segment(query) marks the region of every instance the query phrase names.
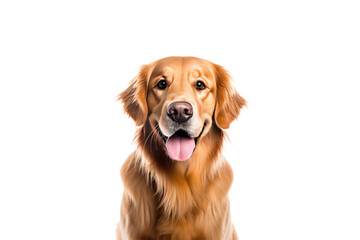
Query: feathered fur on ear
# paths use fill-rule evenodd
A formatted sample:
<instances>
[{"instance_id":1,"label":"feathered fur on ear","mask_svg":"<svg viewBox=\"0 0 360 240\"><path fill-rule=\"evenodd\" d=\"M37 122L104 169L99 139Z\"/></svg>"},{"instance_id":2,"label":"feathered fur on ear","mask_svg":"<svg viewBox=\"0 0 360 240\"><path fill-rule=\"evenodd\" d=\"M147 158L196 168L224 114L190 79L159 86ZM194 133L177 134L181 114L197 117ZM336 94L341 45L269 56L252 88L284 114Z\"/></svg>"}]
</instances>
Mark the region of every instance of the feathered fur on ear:
<instances>
[{"instance_id":1,"label":"feathered fur on ear","mask_svg":"<svg viewBox=\"0 0 360 240\"><path fill-rule=\"evenodd\" d=\"M144 65L140 70L137 76L130 82L130 86L124 91L119 95L118 99L122 101L124 110L135 122L137 126L143 125L145 123L148 113L146 97L147 84L148 72L148 65Z\"/></svg>"},{"instance_id":2,"label":"feathered fur on ear","mask_svg":"<svg viewBox=\"0 0 360 240\"><path fill-rule=\"evenodd\" d=\"M217 98L215 110L214 114L214 118L217 126L223 129L228 129L232 121L238 117L241 108L246 105L246 100L239 95L236 91L231 84L231 78L228 72L222 67L218 65L214 64L217 90Z\"/></svg>"}]
</instances>

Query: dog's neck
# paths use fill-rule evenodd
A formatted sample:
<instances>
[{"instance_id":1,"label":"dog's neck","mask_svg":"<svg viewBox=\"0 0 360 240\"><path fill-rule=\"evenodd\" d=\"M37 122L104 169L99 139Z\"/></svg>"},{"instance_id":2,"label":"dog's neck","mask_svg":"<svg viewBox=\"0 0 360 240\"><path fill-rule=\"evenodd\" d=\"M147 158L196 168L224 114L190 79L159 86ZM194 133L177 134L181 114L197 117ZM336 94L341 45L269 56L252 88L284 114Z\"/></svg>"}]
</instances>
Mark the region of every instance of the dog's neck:
<instances>
[{"instance_id":1,"label":"dog's neck","mask_svg":"<svg viewBox=\"0 0 360 240\"><path fill-rule=\"evenodd\" d=\"M207 188L206 183L208 183L219 174L219 170L225 162L225 159L220 155L225 133L215 125L210 128L209 132L200 139L193 154L189 160L185 161L175 161L169 158L163 143L161 137L154 133L150 127L150 125L147 121L138 131L137 140L139 149L142 154L139 160L144 164L147 165L145 174L158 196L160 205L163 207L163 211L169 216L175 217L179 217L191 208L195 207L200 200L205 197L205 192ZM188 203L186 208L181 204L185 202Z\"/></svg>"}]
</instances>

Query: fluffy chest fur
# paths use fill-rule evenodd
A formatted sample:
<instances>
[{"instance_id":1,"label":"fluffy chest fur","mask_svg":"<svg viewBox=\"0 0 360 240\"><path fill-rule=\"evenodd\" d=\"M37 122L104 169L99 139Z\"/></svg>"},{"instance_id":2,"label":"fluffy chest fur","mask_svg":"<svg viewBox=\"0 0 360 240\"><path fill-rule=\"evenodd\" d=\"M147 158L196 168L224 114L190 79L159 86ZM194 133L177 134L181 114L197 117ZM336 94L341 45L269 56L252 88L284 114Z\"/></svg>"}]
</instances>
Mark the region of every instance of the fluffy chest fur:
<instances>
[{"instance_id":1,"label":"fluffy chest fur","mask_svg":"<svg viewBox=\"0 0 360 240\"><path fill-rule=\"evenodd\" d=\"M229 203L227 194L232 182L232 171L225 159L218 159L223 162L216 168L219 169L210 176L199 177L200 175L189 168L184 175L184 169L174 167L171 178L167 177L161 178L146 170L148 166L144 167L142 161L147 161L138 153L133 153L124 165L122 169L122 175L126 191L124 195L122 210L123 214L123 224L129 226L136 226L136 230L129 232L140 233L140 237L154 239L232 239L225 237L228 233L228 229L232 227L229 212ZM128 214L129 210L134 210L134 215Z\"/></svg>"}]
</instances>

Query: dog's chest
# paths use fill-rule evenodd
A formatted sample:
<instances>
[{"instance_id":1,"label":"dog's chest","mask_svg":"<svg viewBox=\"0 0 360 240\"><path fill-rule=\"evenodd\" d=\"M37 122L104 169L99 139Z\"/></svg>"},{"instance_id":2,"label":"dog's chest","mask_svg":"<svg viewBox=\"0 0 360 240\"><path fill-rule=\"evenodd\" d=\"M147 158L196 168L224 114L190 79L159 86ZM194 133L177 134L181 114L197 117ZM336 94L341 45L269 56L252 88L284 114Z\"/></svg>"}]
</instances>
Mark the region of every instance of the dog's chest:
<instances>
[{"instance_id":1,"label":"dog's chest","mask_svg":"<svg viewBox=\"0 0 360 240\"><path fill-rule=\"evenodd\" d=\"M181 191L165 193L157 199L158 204L157 207L157 222L155 225L156 232L160 234L160 236L170 236L181 239L206 239L206 233L208 229L214 229L216 224L212 219L214 219L213 213L221 211L216 203L207 200L205 190L193 194L193 190L190 188Z\"/></svg>"}]
</instances>

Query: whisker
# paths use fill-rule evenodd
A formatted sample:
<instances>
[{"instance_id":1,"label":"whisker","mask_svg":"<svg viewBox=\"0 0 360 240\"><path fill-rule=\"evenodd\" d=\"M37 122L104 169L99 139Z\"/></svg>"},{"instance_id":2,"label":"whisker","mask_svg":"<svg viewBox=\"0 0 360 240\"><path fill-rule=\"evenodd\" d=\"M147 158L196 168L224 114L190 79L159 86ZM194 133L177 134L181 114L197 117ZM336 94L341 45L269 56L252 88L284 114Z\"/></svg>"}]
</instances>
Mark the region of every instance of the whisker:
<instances>
[{"instance_id":1,"label":"whisker","mask_svg":"<svg viewBox=\"0 0 360 240\"><path fill-rule=\"evenodd\" d=\"M149 139L155 132L156 128L154 128L150 133L146 139L143 145L143 149L144 148L146 144Z\"/></svg>"},{"instance_id":2,"label":"whisker","mask_svg":"<svg viewBox=\"0 0 360 240\"><path fill-rule=\"evenodd\" d=\"M152 150L151 145L152 147L151 142L152 142L155 135L154 133L151 137L150 142L150 148L152 153ZM159 126L158 123L155 127L155 129L159 130ZM155 147L158 152L157 145L158 144L155 144Z\"/></svg>"},{"instance_id":3,"label":"whisker","mask_svg":"<svg viewBox=\"0 0 360 240\"><path fill-rule=\"evenodd\" d=\"M159 125L157 124L155 128L159 130ZM157 144L155 144L155 147L158 152Z\"/></svg>"},{"instance_id":4,"label":"whisker","mask_svg":"<svg viewBox=\"0 0 360 240\"><path fill-rule=\"evenodd\" d=\"M152 141L154 134L151 134L151 136L149 144L151 153L153 153L152 150Z\"/></svg>"}]
</instances>

